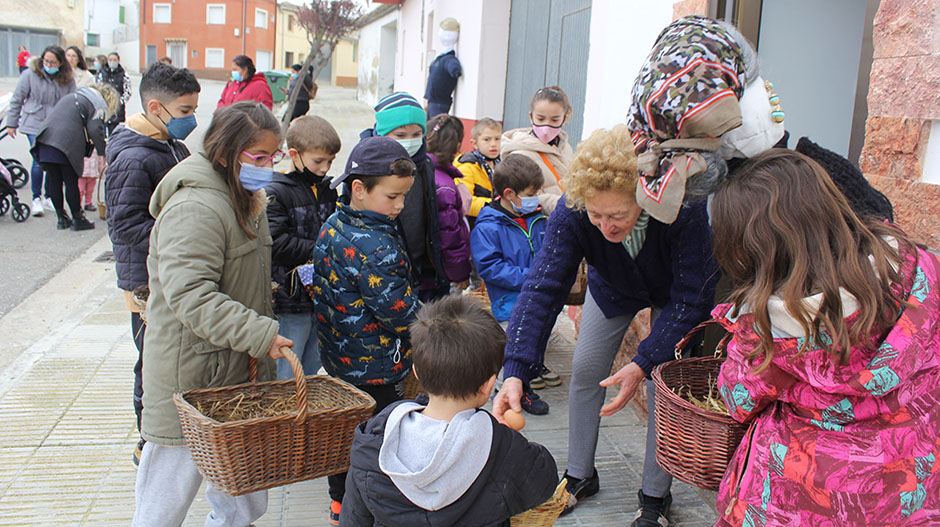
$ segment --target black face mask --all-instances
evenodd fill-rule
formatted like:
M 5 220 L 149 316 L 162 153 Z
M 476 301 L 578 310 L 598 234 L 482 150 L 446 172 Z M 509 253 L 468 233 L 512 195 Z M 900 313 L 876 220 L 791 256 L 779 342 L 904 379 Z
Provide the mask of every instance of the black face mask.
M 298 168 L 294 164 L 295 172 L 299 173 L 301 182 L 308 186 L 319 185 L 325 178 L 325 176 L 320 176 L 316 174 L 309 170 L 306 166 L 302 166 L 302 168 Z

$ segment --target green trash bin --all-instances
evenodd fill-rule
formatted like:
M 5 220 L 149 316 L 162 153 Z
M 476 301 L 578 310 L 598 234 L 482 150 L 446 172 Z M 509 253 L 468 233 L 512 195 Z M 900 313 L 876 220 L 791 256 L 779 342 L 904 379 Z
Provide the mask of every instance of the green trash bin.
M 281 71 L 273 70 L 263 72 L 267 81 L 272 94 L 273 102 L 274 104 L 287 101 L 287 96 L 280 89 L 288 90 L 290 74 Z

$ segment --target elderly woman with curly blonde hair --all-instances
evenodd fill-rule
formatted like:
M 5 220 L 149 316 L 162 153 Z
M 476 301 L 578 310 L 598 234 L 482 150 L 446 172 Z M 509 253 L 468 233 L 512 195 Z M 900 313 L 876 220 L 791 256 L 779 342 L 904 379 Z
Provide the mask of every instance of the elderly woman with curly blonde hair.
M 580 145 L 562 185 L 566 190 L 550 218 L 541 250 L 531 267 L 510 318 L 504 364 L 504 383 L 493 405 L 497 419 L 510 407 L 520 412 L 524 385 L 541 371 L 546 343 L 583 259 L 589 264 L 587 297 L 584 304 L 578 341 L 574 353 L 570 385 L 569 444 L 567 486 L 572 497 L 565 511 L 569 511 L 581 500 L 598 492 L 599 480 L 594 460 L 601 416 L 609 416 L 621 410 L 645 380 L 648 393 L 650 419 L 642 486 L 639 494 L 641 511 L 633 525 L 655 525 L 669 511 L 671 478 L 655 462 L 654 397 L 650 373 L 655 366 L 673 358 L 675 344 L 693 327 L 708 317 L 718 273 L 711 255 L 710 231 L 704 202 L 687 204 L 672 224 L 664 224 L 650 217 L 636 202 L 637 169 L 628 127 L 621 125 L 609 130 L 596 131 Z M 637 312 L 652 306 L 652 334 L 641 343 L 634 361 L 610 376 L 610 371 L 625 332 Z M 604 406 L 606 386 L 620 385 L 619 393 Z

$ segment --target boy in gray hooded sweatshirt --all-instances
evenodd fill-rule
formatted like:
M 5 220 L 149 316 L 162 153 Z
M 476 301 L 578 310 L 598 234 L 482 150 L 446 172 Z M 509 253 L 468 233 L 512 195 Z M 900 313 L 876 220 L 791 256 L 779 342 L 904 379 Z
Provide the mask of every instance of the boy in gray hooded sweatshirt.
M 532 443 L 479 408 L 487 402 L 502 363 L 505 335 L 496 319 L 475 299 L 456 294 L 425 305 L 410 328 L 415 372 L 430 397 L 426 407 L 407 400 L 390 406 L 356 429 L 340 522 L 341 526 L 445 525 L 508 526 L 510 517 L 545 502 L 553 493 L 559 480 L 554 459 L 545 447 Z

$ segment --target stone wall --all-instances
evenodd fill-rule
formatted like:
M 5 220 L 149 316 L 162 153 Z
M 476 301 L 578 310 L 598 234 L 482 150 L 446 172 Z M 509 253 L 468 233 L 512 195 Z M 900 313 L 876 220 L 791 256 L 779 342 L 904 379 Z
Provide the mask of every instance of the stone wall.
M 874 51 L 868 102 L 865 143 L 858 164 L 871 183 L 889 197 L 895 207 L 895 219 L 911 236 L 935 250 L 940 249 L 940 185 L 922 182 L 925 158 L 932 120 L 940 119 L 940 4 L 933 0 L 882 0 L 873 23 L 873 41 Z

